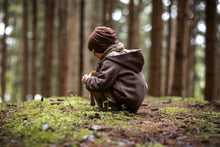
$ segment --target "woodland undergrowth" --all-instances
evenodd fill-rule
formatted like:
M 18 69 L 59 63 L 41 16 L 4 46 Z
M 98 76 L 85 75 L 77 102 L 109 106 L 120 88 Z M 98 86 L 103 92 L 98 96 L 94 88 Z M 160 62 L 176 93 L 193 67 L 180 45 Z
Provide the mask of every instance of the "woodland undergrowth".
M 4 103 L 0 104 L 1 111 L 0 114 L 0 146 L 51 146 L 55 147 L 64 146 L 220 146 L 220 107 L 207 102 L 201 99 L 191 98 L 169 97 L 162 97 L 158 98 L 154 97 L 146 97 L 138 112 L 135 114 L 124 111 L 116 112 L 112 112 L 110 107 L 107 112 L 98 111 L 98 109 L 89 105 L 89 100 L 79 97 L 52 97 L 20 103 Z

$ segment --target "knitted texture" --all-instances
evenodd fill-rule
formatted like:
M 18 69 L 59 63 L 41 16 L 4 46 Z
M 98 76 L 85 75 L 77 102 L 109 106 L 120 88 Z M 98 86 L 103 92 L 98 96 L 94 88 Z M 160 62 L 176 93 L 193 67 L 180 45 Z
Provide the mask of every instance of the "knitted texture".
M 115 44 L 116 39 L 116 35 L 115 31 L 108 27 L 96 27 L 94 31 L 93 31 L 89 37 L 88 42 L 88 48 L 90 51 L 94 51 L 93 50 L 98 53 L 103 53 L 107 48 L 113 44 Z

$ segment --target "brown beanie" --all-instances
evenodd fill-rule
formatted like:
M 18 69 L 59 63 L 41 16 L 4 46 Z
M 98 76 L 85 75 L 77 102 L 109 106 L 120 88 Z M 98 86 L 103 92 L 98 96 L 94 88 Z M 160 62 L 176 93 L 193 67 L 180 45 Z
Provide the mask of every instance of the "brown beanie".
M 108 27 L 96 27 L 94 31 L 93 31 L 89 37 L 88 42 L 88 47 L 91 52 L 93 50 L 98 53 L 103 53 L 110 45 L 115 44 L 116 36 L 116 35 L 115 31 Z

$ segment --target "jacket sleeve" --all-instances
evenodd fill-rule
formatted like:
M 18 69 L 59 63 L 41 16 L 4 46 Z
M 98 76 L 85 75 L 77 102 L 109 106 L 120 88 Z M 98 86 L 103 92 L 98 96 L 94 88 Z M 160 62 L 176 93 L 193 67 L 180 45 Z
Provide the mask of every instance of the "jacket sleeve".
M 99 71 L 99 74 L 95 77 L 88 78 L 86 82 L 86 88 L 90 91 L 98 91 L 102 92 L 108 90 L 114 83 L 117 77 L 118 73 L 118 66 L 114 63 L 112 61 L 106 60 L 103 64 Z

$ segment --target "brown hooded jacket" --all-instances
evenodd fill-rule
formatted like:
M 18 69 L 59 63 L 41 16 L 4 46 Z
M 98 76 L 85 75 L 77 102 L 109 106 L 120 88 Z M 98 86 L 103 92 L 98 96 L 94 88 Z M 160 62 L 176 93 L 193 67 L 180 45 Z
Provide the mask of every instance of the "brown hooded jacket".
M 147 89 L 147 85 L 144 78 L 142 73 L 141 73 L 143 65 L 144 65 L 144 60 L 142 52 L 140 49 L 130 50 L 125 50 L 124 48 L 123 53 L 119 54 L 120 53 L 116 52 L 116 55 L 112 52 L 99 62 L 96 70 L 97 74 L 97 76 L 96 77 L 88 78 L 86 82 L 86 88 L 90 91 L 103 92 L 110 91 L 115 101 L 120 105 L 124 105 L 129 112 L 136 113 L 143 101 L 146 94 Z

